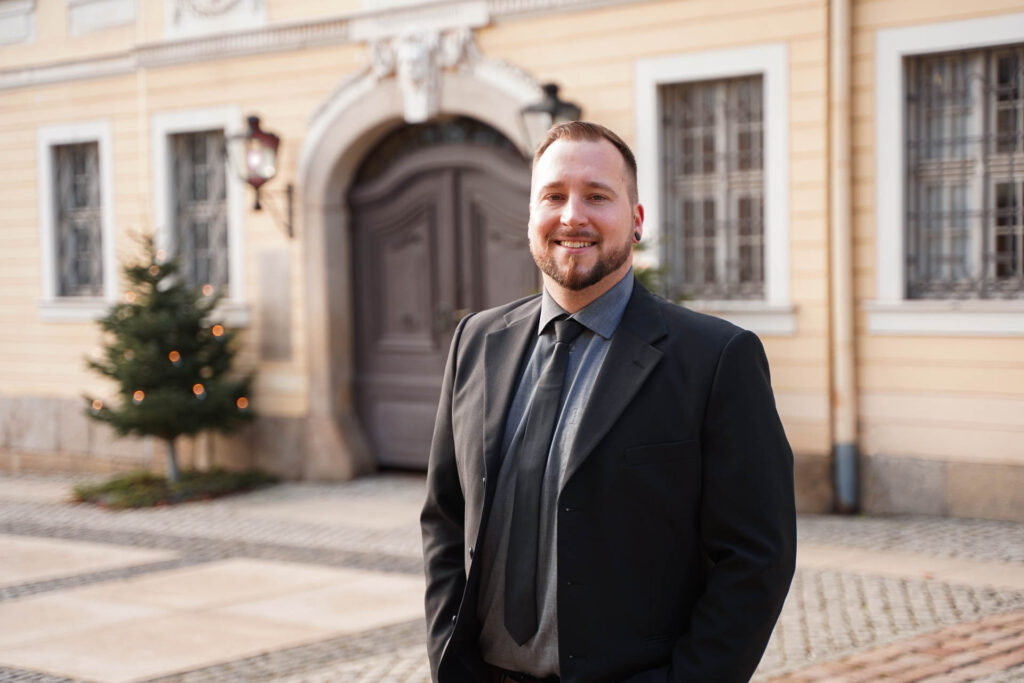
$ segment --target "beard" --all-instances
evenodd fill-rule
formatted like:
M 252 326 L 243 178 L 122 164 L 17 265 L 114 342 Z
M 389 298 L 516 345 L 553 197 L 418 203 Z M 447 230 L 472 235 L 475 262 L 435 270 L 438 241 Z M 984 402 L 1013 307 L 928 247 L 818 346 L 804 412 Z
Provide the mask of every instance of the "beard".
M 551 278 L 559 285 L 571 291 L 577 291 L 585 289 L 599 282 L 608 275 L 614 272 L 626 262 L 632 252 L 632 245 L 629 241 L 605 254 L 589 269 L 584 269 L 578 265 L 576 257 L 570 257 L 567 267 L 561 268 L 550 251 L 541 251 L 535 248 L 531 239 L 530 250 L 536 264 L 543 273 Z M 598 248 L 596 244 L 593 248 Z

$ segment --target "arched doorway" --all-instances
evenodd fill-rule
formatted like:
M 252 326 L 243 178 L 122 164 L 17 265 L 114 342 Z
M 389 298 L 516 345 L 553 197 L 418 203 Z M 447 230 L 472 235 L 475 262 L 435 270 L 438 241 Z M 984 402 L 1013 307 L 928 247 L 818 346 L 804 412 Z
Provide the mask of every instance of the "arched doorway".
M 425 468 L 445 361 L 454 327 L 466 313 L 494 306 L 537 291 L 540 279 L 526 247 L 530 169 L 515 145 L 494 128 L 468 117 L 450 117 L 423 124 L 405 125 L 386 135 L 361 163 L 348 195 L 351 230 L 351 259 L 354 312 L 354 390 L 356 411 L 379 465 Z

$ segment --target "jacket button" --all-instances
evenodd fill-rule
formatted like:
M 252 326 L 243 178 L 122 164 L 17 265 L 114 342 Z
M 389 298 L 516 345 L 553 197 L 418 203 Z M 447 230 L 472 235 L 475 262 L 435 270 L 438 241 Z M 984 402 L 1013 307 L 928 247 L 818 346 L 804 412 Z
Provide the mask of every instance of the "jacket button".
M 469 551 L 469 555 L 470 559 L 473 559 L 474 557 L 475 551 L 473 547 L 470 547 L 468 553 Z
M 452 624 L 456 623 L 457 619 L 457 615 L 455 614 L 453 614 L 451 620 Z

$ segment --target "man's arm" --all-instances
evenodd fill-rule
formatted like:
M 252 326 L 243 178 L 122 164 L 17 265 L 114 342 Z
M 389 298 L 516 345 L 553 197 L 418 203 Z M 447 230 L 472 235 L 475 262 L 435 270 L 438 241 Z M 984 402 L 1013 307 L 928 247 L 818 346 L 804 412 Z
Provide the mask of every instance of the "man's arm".
M 785 599 L 795 567 L 796 536 L 792 454 L 775 407 L 767 361 L 761 343 L 754 334 L 742 330 L 723 348 L 709 395 L 702 433 L 702 492 L 700 527 L 702 549 L 708 565 L 705 591 L 694 606 L 686 633 L 675 643 L 671 664 L 661 670 L 644 672 L 628 680 L 632 683 L 678 681 L 748 681 L 757 667 Z
M 464 559 L 464 514 L 465 504 L 456 460 L 452 419 L 452 398 L 456 371 L 458 346 L 468 315 L 456 328 L 448 357 L 442 386 L 428 464 L 426 500 L 420 518 L 425 562 L 426 584 L 425 604 L 428 633 L 428 650 L 433 680 L 437 681 L 437 670 L 444 648 L 452 633 L 466 581 Z

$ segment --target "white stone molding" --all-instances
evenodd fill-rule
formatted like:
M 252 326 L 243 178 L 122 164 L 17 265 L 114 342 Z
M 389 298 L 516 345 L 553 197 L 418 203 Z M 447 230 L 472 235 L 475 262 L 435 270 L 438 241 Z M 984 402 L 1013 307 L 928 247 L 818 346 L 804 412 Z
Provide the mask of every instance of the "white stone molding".
M 73 321 L 92 320 L 102 315 L 117 296 L 118 273 L 114 247 L 115 235 L 114 208 L 113 138 L 112 125 L 106 120 L 43 126 L 37 129 L 37 194 L 38 200 L 42 283 L 39 307 L 41 319 L 56 321 Z M 57 226 L 52 148 L 58 145 L 84 143 L 96 142 L 98 146 L 100 173 L 101 249 L 103 280 L 103 297 L 58 297 Z
M 155 239 L 158 247 L 173 251 L 173 232 L 171 228 L 174 218 L 171 134 L 220 129 L 228 136 L 244 133 L 243 117 L 238 106 L 216 108 L 182 110 L 154 114 L 151 119 L 152 171 Z M 246 287 L 243 215 L 244 197 L 242 183 L 226 168 L 226 202 L 228 229 L 229 269 L 228 295 L 224 303 L 224 310 L 230 314 L 232 324 L 247 325 Z
M 759 333 L 788 335 L 797 332 L 790 292 L 790 255 L 789 232 L 790 217 L 789 138 L 789 70 L 787 46 L 782 42 L 733 49 L 688 53 L 638 61 L 635 68 L 636 150 L 640 199 L 645 209 L 645 242 L 657 245 L 660 239 L 661 217 L 661 158 L 659 85 L 757 75 L 763 76 L 764 110 L 764 200 L 765 300 L 761 302 L 685 302 L 689 306 L 714 313 Z M 657 265 L 660 249 L 653 248 L 643 253 L 643 265 Z
M 875 42 L 876 220 L 876 300 L 866 304 L 869 332 L 892 334 L 1024 334 L 1020 323 L 1024 302 L 948 301 L 911 301 L 905 299 L 904 191 L 905 187 L 905 103 L 904 58 L 914 55 L 981 48 L 1019 42 L 1024 38 L 1024 17 L 1024 13 L 878 30 Z
M 544 95 L 540 85 L 524 70 L 501 60 L 482 57 L 468 30 L 455 41 L 459 48 L 449 48 L 449 55 L 461 54 L 463 58 L 456 60 L 458 68 L 441 74 L 436 111 L 469 115 L 494 126 L 516 144 L 526 156 L 533 154 L 519 115 L 520 108 L 539 100 Z M 298 186 L 303 187 L 321 176 L 313 172 L 313 158 L 319 151 L 317 141 L 329 136 L 329 130 L 344 113 L 354 108 L 373 91 L 380 91 L 386 85 L 398 86 L 398 79 L 380 77 L 380 72 L 393 73 L 396 66 L 387 62 L 395 55 L 394 50 L 383 50 L 375 55 L 371 46 L 371 66 L 366 71 L 346 77 L 335 91 L 314 113 L 298 160 Z M 477 87 L 494 95 L 492 100 L 475 96 L 472 90 Z M 402 120 L 406 118 L 403 95 Z
M 467 27 L 476 28 L 487 25 L 491 19 L 486 0 L 464 0 L 460 2 L 436 3 L 395 8 L 354 16 L 350 19 L 350 33 L 352 41 L 369 42 L 384 38 L 391 38 L 411 32 L 440 32 L 450 29 Z
M 893 304 L 875 301 L 864 304 L 868 317 L 869 331 L 874 334 L 891 335 L 936 336 L 1024 336 L 1024 301 L 1004 300 L 907 300 Z
M 252 26 L 242 22 L 218 29 L 215 35 L 188 33 L 168 35 L 166 40 L 139 45 L 120 53 L 100 57 L 77 59 L 65 62 L 29 66 L 0 71 L 0 91 L 18 88 L 128 74 L 140 69 L 259 54 L 298 50 L 314 46 L 340 44 L 374 39 L 368 26 L 376 26 L 385 33 L 383 26 L 414 26 L 447 27 L 441 17 L 449 16 L 448 26 L 475 26 L 466 18 L 475 13 L 484 13 L 488 20 L 595 9 L 609 6 L 637 3 L 643 0 L 486 0 L 486 2 L 438 3 L 342 14 L 335 16 L 266 26 L 264 19 Z M 6 0 L 13 7 L 34 8 L 33 0 Z M 3 41 L 3 0 L 0 0 L 0 45 Z M 165 4 L 170 14 L 175 2 L 169 0 Z M 33 12 L 28 12 L 27 17 L 31 22 Z M 32 40 L 30 36 L 17 40 Z
M 138 65 L 136 55 L 129 53 L 125 53 L 121 55 L 79 60 L 38 66 L 32 66 L 5 71 L 0 71 L 0 91 L 58 83 L 107 77 L 128 74 L 134 72 Z
M 204 35 L 260 27 L 267 23 L 266 0 L 164 0 L 165 20 L 164 26 L 165 38 L 171 39 Z
M 141 45 L 135 49 L 139 68 L 149 68 L 231 57 L 296 50 L 309 47 L 349 42 L 349 20 L 338 18 L 298 24 L 287 24 L 258 29 L 240 30 L 211 37 L 199 37 Z
M 419 123 L 427 120 L 439 112 L 442 71 L 456 67 L 472 49 L 472 35 L 468 27 L 443 31 L 418 31 L 387 39 L 376 40 L 370 45 L 371 61 L 371 72 L 377 80 L 396 74 L 402 95 L 405 121 L 409 123 Z
M 135 0 L 66 0 L 68 7 L 68 23 L 70 35 L 80 35 L 103 29 L 135 23 L 137 13 Z
M 532 16 L 585 9 L 594 9 L 611 6 L 644 2 L 648 0 L 488 0 L 488 5 L 492 14 L 496 16 Z
M 297 186 L 302 207 L 302 238 L 307 330 L 306 367 L 319 369 L 308 376 L 311 436 L 333 463 L 350 463 L 349 468 L 368 461 L 368 450 L 353 409 L 352 327 L 353 319 L 350 262 L 350 228 L 346 195 L 358 167 L 375 143 L 404 120 L 405 110 L 397 77 L 379 79 L 368 69 L 363 73 L 347 78 L 313 116 L 299 154 Z M 540 99 L 540 86 L 521 71 L 494 60 L 466 59 L 459 69 L 444 72 L 439 91 L 440 113 L 470 116 L 493 126 L 525 151 L 528 145 L 520 124 L 519 109 Z M 309 460 L 307 468 L 316 466 L 316 460 Z
M 2 0 L 0 4 L 0 45 L 8 45 L 33 42 L 35 34 L 35 0 Z

